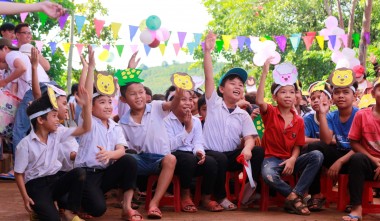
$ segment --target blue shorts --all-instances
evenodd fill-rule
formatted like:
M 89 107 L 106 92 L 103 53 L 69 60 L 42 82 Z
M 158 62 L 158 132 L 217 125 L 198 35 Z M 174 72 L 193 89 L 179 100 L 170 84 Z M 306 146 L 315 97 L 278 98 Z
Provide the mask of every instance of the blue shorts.
M 137 175 L 144 175 L 159 174 L 161 170 L 161 162 L 165 155 L 150 153 L 142 153 L 138 154 L 129 154 L 136 159 L 137 163 Z

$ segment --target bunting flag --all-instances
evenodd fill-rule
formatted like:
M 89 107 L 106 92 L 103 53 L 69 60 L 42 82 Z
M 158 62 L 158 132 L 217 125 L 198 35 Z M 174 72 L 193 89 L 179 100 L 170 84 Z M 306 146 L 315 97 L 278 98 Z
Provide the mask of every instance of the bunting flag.
M 35 42 L 37 48 L 41 53 L 44 43 L 44 42 L 37 40 L 33 41 Z
M 166 46 L 165 44 L 161 44 L 158 46 L 162 55 L 163 57 L 165 52 Z
M 165 46 L 167 46 L 167 45 L 172 33 L 172 31 L 169 31 L 169 36 L 168 40 L 165 41 Z
M 113 33 L 113 37 L 116 41 L 118 38 L 118 34 L 122 24 L 120 23 L 112 22 L 111 25 L 111 29 Z
M 189 50 L 190 55 L 193 55 L 194 51 L 196 47 L 197 46 L 195 42 L 191 42 L 187 43 L 187 46 Z
M 202 35 L 201 33 L 194 33 L 194 43 L 195 41 L 196 45 L 199 45 L 201 41 Z
M 129 25 L 130 39 L 131 43 L 139 27 L 137 26 Z
M 238 40 L 236 39 L 231 39 L 230 43 L 232 50 L 233 53 L 236 53 L 238 46 Z
M 309 51 L 312 44 L 314 40 L 314 36 L 304 36 L 303 38 L 307 51 Z
M 56 42 L 49 42 L 50 50 L 51 48 L 52 55 L 54 55 L 56 51 Z
M 367 45 L 370 44 L 370 32 L 364 32 L 365 45 L 366 43 Z
M 108 52 L 110 49 L 110 45 L 108 43 L 107 45 L 103 45 L 103 48 L 107 50 Z
M 24 12 L 20 13 L 20 18 L 22 23 L 24 23 L 27 16 L 28 16 L 28 12 Z
M 105 23 L 105 21 L 103 20 L 94 19 L 94 22 L 96 33 L 98 37 L 99 39 L 100 37 L 100 35 Z
M 328 38 L 329 36 L 329 40 L 331 44 L 332 48 L 335 48 L 336 40 L 336 35 L 329 35 Z
M 178 56 L 179 51 L 181 47 L 179 43 L 173 43 L 174 50 L 176 55 Z
M 144 44 L 144 47 L 146 55 L 148 56 L 150 52 L 151 48 L 149 45 Z
M 86 17 L 84 16 L 75 15 L 75 22 L 77 29 L 78 34 L 80 34 L 83 27 L 84 23 L 86 19 Z
M 66 54 L 67 55 L 69 51 L 70 47 L 70 43 L 62 43 L 62 44 L 64 51 Z
M 75 45 L 78 51 L 78 54 L 81 55 L 82 53 L 83 48 L 84 44 L 79 43 L 75 44 Z
M 65 14 L 58 18 L 60 19 L 58 19 L 59 25 L 61 30 L 63 30 L 68 18 L 69 14 L 67 13 Z
M 187 33 L 185 32 L 178 32 L 178 34 L 179 44 L 182 49 L 183 45 L 183 44 Z
M 282 52 L 285 52 L 287 42 L 287 38 L 283 35 L 279 36 L 275 36 L 275 39 L 278 45 L 278 46 Z
M 244 50 L 244 45 L 246 37 L 244 36 L 237 36 L 239 50 L 242 51 Z
M 138 45 L 130 45 L 130 46 L 132 53 L 136 53 L 134 52 L 138 51 Z
M 246 38 L 245 41 L 245 43 L 247 47 L 251 52 L 252 50 L 250 44 L 251 46 L 251 39 L 250 38 Z
M 91 44 L 92 48 L 94 49 L 98 47 L 98 45 L 96 44 Z
M 360 38 L 360 34 L 358 33 L 354 33 L 352 36 L 352 38 L 354 42 L 355 47 L 359 47 Z
M 311 36 L 316 37 L 316 32 L 306 32 L 306 36 Z
M 346 46 L 347 48 L 348 42 L 348 35 L 346 34 L 342 34 L 344 35 L 340 35 L 340 39 L 341 38 L 345 48 Z
M 222 35 L 222 39 L 224 43 L 223 46 L 224 50 L 229 50 L 230 44 L 230 40 L 231 42 L 232 36 L 230 35 Z
M 216 41 L 216 47 L 218 54 L 223 48 L 224 43 L 223 40 L 219 39 L 218 39 Z
M 205 48 L 205 42 L 201 42 L 202 51 L 204 52 Z
M 123 49 L 124 49 L 124 45 L 115 45 L 116 48 L 118 52 L 119 57 L 123 56 L 122 55 Z
M 46 14 L 43 12 L 38 12 L 38 16 L 40 20 L 42 26 L 44 26 L 46 22 L 48 17 L 47 14 Z
M 316 39 L 319 46 L 321 50 L 324 50 L 324 36 L 316 36 Z
M 294 51 L 297 51 L 298 47 L 300 43 L 300 39 L 301 37 L 297 35 L 295 36 L 291 36 L 290 39 L 291 44 Z
M 263 37 L 267 40 L 273 40 L 271 36 L 267 35 L 266 35 Z

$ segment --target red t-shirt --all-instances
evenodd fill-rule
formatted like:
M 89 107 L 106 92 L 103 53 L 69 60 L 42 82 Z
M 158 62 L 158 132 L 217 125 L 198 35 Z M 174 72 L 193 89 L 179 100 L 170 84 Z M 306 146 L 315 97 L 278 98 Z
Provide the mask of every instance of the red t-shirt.
M 292 122 L 285 129 L 285 122 L 281 115 L 281 113 L 278 108 L 268 104 L 268 107 L 266 113 L 261 113 L 263 121 L 265 127 L 265 131 L 262 140 L 262 145 L 265 150 L 265 158 L 272 157 L 277 157 L 282 159 L 286 159 L 291 157 L 294 146 L 302 146 L 305 144 L 305 140 L 304 123 L 303 119 L 299 116 L 292 109 L 293 118 Z
M 362 146 L 373 156 L 380 158 L 380 118 L 375 117 L 372 112 L 373 108 L 367 108 L 358 111 L 355 116 L 348 136 L 351 140 L 359 141 Z

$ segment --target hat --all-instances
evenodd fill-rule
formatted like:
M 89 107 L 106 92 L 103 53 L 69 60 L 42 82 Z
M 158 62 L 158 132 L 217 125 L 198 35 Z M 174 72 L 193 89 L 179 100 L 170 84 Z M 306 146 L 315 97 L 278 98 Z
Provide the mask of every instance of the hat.
M 15 46 L 13 46 L 11 41 L 7 39 L 3 38 L 1 38 L 0 41 L 0 46 L 6 46 L 10 49 L 17 50 L 19 49 Z
M 353 67 L 353 72 L 355 73 L 355 77 L 358 78 L 359 78 L 365 74 L 365 68 L 361 65 L 357 65 Z
M 19 51 L 29 56 L 31 56 L 31 51 L 34 46 L 33 45 L 28 43 L 29 44 L 24 44 L 20 46 Z
M 233 68 L 228 71 L 221 77 L 219 81 L 219 86 L 222 83 L 225 78 L 231 75 L 236 75 L 241 79 L 243 83 L 245 83 L 248 77 L 248 75 L 247 73 L 244 69 L 240 68 Z

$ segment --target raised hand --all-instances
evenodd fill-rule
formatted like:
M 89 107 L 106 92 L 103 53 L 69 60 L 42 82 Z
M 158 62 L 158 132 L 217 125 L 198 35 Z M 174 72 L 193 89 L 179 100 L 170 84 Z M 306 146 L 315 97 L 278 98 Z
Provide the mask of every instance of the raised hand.
M 77 103 L 82 107 L 83 107 L 90 104 L 91 100 L 86 89 L 82 86 L 79 86 L 78 90 L 78 94 L 76 95 L 75 96 Z
M 327 114 L 329 110 L 330 105 L 329 102 L 329 101 L 326 95 L 324 94 L 326 93 L 321 93 L 320 97 L 319 106 L 319 112 L 322 114 Z
M 88 66 L 89 67 L 95 68 L 95 64 L 96 66 L 95 61 L 94 52 L 92 46 L 90 45 L 88 45 L 88 55 L 89 59 Z
M 48 1 L 46 1 L 37 3 L 38 4 L 41 6 L 41 10 L 45 13 L 50 17 L 53 18 L 57 18 L 65 14 L 66 12 L 66 10 L 60 5 L 59 4 Z
M 139 58 L 136 60 L 137 55 L 138 51 L 136 51 L 131 57 L 128 64 L 128 68 L 135 68 L 137 67 L 139 62 L 141 58 Z
M 207 36 L 206 35 L 205 44 L 205 51 L 206 51 L 210 52 L 214 50 L 215 45 L 216 41 L 216 35 L 211 31 L 210 30 Z
M 32 67 L 35 68 L 38 66 L 39 62 L 39 52 L 36 48 L 32 47 L 31 52 L 31 56 L 30 58 Z

